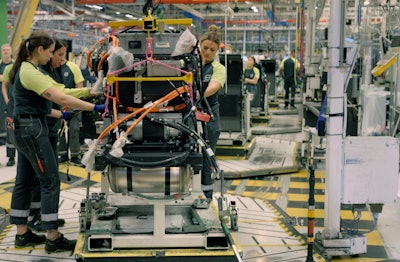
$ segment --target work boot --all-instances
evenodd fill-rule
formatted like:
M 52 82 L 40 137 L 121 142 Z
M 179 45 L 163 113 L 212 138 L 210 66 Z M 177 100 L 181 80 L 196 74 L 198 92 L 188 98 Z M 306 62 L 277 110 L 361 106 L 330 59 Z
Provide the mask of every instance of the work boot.
M 72 157 L 70 162 L 75 165 L 81 167 L 85 166 L 83 165 L 80 158 L 78 157 Z
M 51 254 L 49 253 L 68 251 L 72 251 L 75 249 L 76 241 L 77 240 L 69 240 L 64 237 L 60 232 L 58 238 L 53 241 L 52 241 L 48 239 L 45 240 L 45 249 L 46 253 Z
M 19 235 L 17 234 L 15 238 L 15 247 L 18 248 L 22 248 L 28 246 L 33 246 L 45 243 L 46 239 L 45 235 L 38 235 L 34 233 L 30 230 L 28 228 L 28 230 L 25 234 Z
M 42 232 L 46 231 L 42 226 L 42 221 L 40 217 L 34 217 L 36 218 L 32 220 L 27 222 L 28 227 L 32 230 L 38 232 Z M 63 219 L 58 219 L 58 224 L 59 226 L 63 226 L 65 224 L 65 220 Z
M 15 165 L 15 161 L 14 157 L 9 157 L 9 159 L 6 165 L 9 166 L 14 166 Z
M 59 155 L 58 159 L 58 163 L 63 163 L 67 161 L 68 161 L 68 156 L 64 155 Z
M 206 190 L 208 191 L 203 191 L 204 194 L 206 198 L 210 200 L 211 203 L 213 196 L 213 190 Z

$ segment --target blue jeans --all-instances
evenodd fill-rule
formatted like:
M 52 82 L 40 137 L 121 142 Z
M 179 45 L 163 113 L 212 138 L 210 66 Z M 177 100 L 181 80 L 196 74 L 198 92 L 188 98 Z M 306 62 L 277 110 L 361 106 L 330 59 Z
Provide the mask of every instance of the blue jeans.
M 10 224 L 26 224 L 29 214 L 33 189 L 40 186 L 41 196 L 41 216 L 43 229 L 49 230 L 58 228 L 58 210 L 60 191 L 60 184 L 57 161 L 50 142 L 48 129 L 45 118 L 18 118 L 14 119 L 15 126 L 14 135 L 14 139 L 18 154 L 17 171 L 16 179 L 11 201 Z

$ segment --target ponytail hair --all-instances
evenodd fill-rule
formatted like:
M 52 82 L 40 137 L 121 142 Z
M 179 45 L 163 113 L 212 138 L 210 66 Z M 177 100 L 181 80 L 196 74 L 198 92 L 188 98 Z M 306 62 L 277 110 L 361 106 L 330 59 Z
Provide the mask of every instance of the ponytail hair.
M 220 37 L 220 27 L 219 27 L 215 25 L 211 25 L 208 27 L 208 31 L 204 33 L 200 39 L 200 43 L 206 40 L 212 41 L 213 42 L 217 44 L 219 48 L 221 42 Z
M 26 39 L 22 41 L 18 49 L 18 52 L 14 63 L 9 75 L 11 84 L 14 84 L 16 74 L 20 67 L 23 61 L 27 61 L 28 58 L 32 56 L 33 52 L 41 45 L 44 49 L 48 49 L 54 42 L 53 38 L 48 34 L 42 31 L 36 31 L 31 33 L 31 35 Z

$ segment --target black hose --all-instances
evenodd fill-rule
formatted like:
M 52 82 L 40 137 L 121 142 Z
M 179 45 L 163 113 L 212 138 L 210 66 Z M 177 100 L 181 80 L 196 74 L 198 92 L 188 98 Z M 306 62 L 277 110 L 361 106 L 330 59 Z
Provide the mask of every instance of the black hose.
M 116 158 L 108 153 L 108 158 L 112 161 L 110 162 L 116 162 L 114 163 L 119 164 L 122 162 L 125 166 L 140 167 L 160 167 L 171 166 L 175 166 L 186 161 L 190 155 L 190 152 L 186 151 L 183 152 L 173 157 L 165 159 L 158 161 L 151 161 L 147 162 L 143 161 L 137 161 L 125 158 Z M 115 161 L 113 161 L 113 159 L 118 159 Z
M 228 228 L 225 223 L 221 219 L 221 224 L 223 231 L 227 238 L 229 243 L 231 246 L 238 262 L 242 262 L 243 261 L 241 257 L 240 253 L 237 248 L 234 242 L 230 232 Z

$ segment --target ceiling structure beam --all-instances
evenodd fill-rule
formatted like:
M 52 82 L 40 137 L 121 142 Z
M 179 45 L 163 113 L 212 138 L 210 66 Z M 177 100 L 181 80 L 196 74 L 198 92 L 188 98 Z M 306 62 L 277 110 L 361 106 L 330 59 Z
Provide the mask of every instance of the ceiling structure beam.
M 202 13 L 187 5 L 181 4 L 174 4 L 174 6 L 184 11 L 188 12 L 201 19 L 204 19 L 205 17 L 206 16 Z
M 70 12 L 66 9 L 58 5 L 56 5 L 56 9 L 57 9 L 62 12 L 71 17 L 75 17 L 75 14 L 73 12 L 76 10 L 72 10 L 72 12 Z
M 294 31 L 296 30 L 296 26 L 276 26 L 270 27 L 260 26 L 258 27 L 237 27 L 233 28 L 229 27 L 228 26 L 227 31 L 239 31 L 237 30 L 244 31 L 268 31 L 266 32 L 275 31 Z
M 69 4 L 62 4 L 58 2 L 50 0 L 41 0 L 45 3 L 51 6 L 54 6 L 59 10 L 69 15 L 73 13 L 77 14 L 78 13 L 83 14 L 86 18 L 90 17 L 94 19 L 103 19 L 108 21 L 119 20 L 123 20 L 121 19 L 117 19 L 116 17 L 99 12 L 96 12 L 88 10 L 84 8 L 73 6 Z M 71 10 L 74 9 L 74 11 Z
M 45 15 L 37 15 L 34 17 L 34 21 L 39 21 L 48 20 L 53 21 L 51 20 L 58 21 L 65 21 L 70 20 L 75 21 L 76 19 L 77 18 L 72 16 L 66 15 L 51 15 L 47 14 Z
M 162 0 L 162 4 L 206 4 L 221 3 L 225 3 L 228 1 L 224 0 Z M 133 4 L 137 2 L 134 0 L 76 0 L 76 4 Z M 235 2 L 246 2 L 249 0 L 235 0 Z M 250 2 L 262 2 L 262 0 L 253 0 Z
M 192 17 L 194 26 L 200 23 L 220 25 L 226 22 L 226 29 L 229 33 L 241 31 L 254 32 L 278 32 L 283 35 L 295 30 L 295 9 L 296 5 L 294 0 L 256 0 L 252 1 L 236 0 L 160 0 L 161 17 Z M 39 10 L 34 18 L 32 27 L 45 27 L 61 35 L 57 37 L 71 38 L 70 33 L 88 36 L 83 39 L 75 38 L 75 43 L 86 45 L 104 33 L 110 32 L 109 21 L 123 21 L 143 18 L 143 5 L 149 0 L 40 0 Z M 249 46 L 265 40 L 261 40 L 248 39 Z M 320 3 L 318 7 L 330 0 L 315 0 Z M 202 31 L 205 27 L 199 26 L 198 30 Z M 97 23 L 104 23 L 98 27 Z M 281 41 L 279 37 L 275 41 Z M 15 11 L 14 18 L 17 15 Z M 53 20 L 54 24 L 49 22 Z
M 144 17 L 143 16 L 143 14 L 132 10 L 127 10 L 125 6 L 125 9 L 124 6 L 113 5 L 109 5 L 111 6 L 108 6 L 108 8 L 121 13 L 128 13 L 138 18 Z

